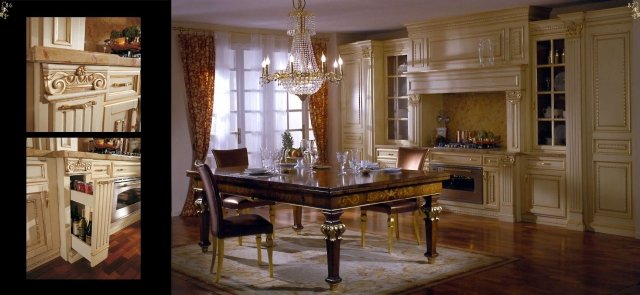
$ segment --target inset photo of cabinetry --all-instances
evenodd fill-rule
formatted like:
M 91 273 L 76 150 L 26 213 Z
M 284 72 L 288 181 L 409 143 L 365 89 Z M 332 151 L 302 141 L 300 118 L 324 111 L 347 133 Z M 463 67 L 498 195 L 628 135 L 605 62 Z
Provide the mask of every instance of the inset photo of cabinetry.
M 26 259 L 27 279 L 140 279 L 141 247 L 141 150 L 141 138 L 26 138 Z
M 26 20 L 27 36 L 27 115 L 27 132 L 139 132 L 141 128 L 140 116 L 141 92 L 140 68 L 141 64 L 141 17 L 31 17 Z

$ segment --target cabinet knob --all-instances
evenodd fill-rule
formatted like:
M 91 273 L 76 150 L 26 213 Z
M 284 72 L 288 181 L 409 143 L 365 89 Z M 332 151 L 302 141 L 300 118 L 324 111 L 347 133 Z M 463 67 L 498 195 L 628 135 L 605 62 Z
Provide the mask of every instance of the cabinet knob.
M 552 164 L 550 163 L 544 162 L 540 162 L 539 165 L 543 166 L 547 166 Z

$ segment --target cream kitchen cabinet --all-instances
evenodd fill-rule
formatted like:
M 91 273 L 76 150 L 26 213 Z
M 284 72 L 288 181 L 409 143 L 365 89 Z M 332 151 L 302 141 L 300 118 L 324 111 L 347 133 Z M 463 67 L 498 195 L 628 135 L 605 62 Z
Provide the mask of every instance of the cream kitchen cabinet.
M 416 72 L 450 69 L 476 68 L 480 67 L 478 49 L 480 41 L 491 40 L 493 44 L 493 51 L 494 65 L 499 66 L 527 64 L 528 28 L 528 21 L 544 18 L 550 13 L 547 8 L 527 7 L 519 7 L 510 9 L 479 13 L 413 23 L 407 25 L 410 52 L 408 60 L 409 71 Z M 483 56 L 487 59 L 490 55 L 488 45 Z
M 135 131 L 135 127 L 138 107 L 138 97 L 125 100 L 110 104 L 104 106 L 102 131 L 107 132 L 131 132 Z
M 524 193 L 523 220 L 534 222 L 561 225 L 566 224 L 567 210 L 566 185 L 565 168 L 566 163 L 563 156 L 548 157 L 540 156 L 529 156 L 524 158 Z
M 141 173 L 141 167 L 139 162 L 127 161 L 113 161 L 112 164 L 113 177 L 140 177 Z
M 50 194 L 48 178 L 48 166 L 46 160 L 30 157 L 27 158 L 26 213 L 26 250 L 27 270 L 30 270 L 58 256 L 59 252 L 60 243 L 58 227 L 58 221 L 57 202 L 55 194 Z
M 344 78 L 341 82 L 341 100 L 340 104 L 341 114 L 341 150 L 359 150 L 363 159 L 371 161 L 374 155 L 374 127 L 373 122 L 374 112 L 373 107 L 374 101 L 382 97 L 382 90 L 383 80 L 382 41 L 361 41 L 340 46 L 339 50 L 343 61 Z
M 375 155 L 377 157 L 375 158 L 378 163 L 380 168 L 383 168 L 396 167 L 397 163 L 398 150 L 397 148 L 383 147 L 376 147 L 376 151 Z
M 139 111 L 140 85 L 140 67 L 134 67 L 74 64 L 62 64 L 42 62 L 27 62 L 27 131 L 46 132 L 126 132 L 135 131 Z
M 77 50 L 84 50 L 85 30 L 85 17 L 31 17 L 27 19 L 28 47 L 34 46 L 38 46 L 61 48 Z

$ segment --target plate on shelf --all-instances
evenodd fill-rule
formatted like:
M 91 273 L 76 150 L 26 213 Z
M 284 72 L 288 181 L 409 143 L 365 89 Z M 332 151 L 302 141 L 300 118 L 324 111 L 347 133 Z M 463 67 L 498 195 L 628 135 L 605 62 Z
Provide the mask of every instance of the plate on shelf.
M 314 165 L 313 168 L 316 169 L 328 169 L 332 167 L 329 165 Z
M 280 163 L 278 164 L 282 167 L 293 167 L 297 164 L 295 163 Z
M 402 170 L 401 168 L 389 167 L 381 169 L 383 171 L 387 173 L 394 173 L 401 172 Z
M 566 129 L 565 125 L 558 125 L 557 127 L 556 125 L 554 129 L 555 143 L 553 144 L 558 145 L 564 145 L 566 142 Z
M 267 174 L 268 172 L 268 170 L 264 168 L 246 168 L 244 172 L 249 175 L 260 175 Z
M 564 91 L 565 89 L 565 72 L 561 72 L 556 75 L 554 79 L 554 87 L 555 91 Z

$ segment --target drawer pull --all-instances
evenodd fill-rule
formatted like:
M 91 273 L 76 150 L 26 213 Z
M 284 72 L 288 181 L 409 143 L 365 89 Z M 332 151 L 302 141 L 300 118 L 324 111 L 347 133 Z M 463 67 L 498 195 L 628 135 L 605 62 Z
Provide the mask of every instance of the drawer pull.
M 98 169 L 93 172 L 104 172 L 107 170 L 105 169 Z
M 393 153 L 389 153 L 386 155 L 390 156 L 394 156 L 394 154 Z
M 131 86 L 134 85 L 130 82 L 125 82 L 127 83 L 114 83 L 112 84 L 112 88 L 121 87 Z
M 467 160 L 472 161 L 473 161 L 473 158 L 470 158 Z
M 547 166 L 552 164 L 550 163 L 544 162 L 540 162 L 539 165 L 543 166 Z
M 118 168 L 120 169 L 116 169 L 116 171 L 123 171 L 126 169 L 122 168 Z
M 93 106 L 97 104 L 95 101 L 91 101 L 86 103 L 75 105 L 63 105 L 58 108 L 58 110 L 62 111 L 65 110 L 84 109 Z

